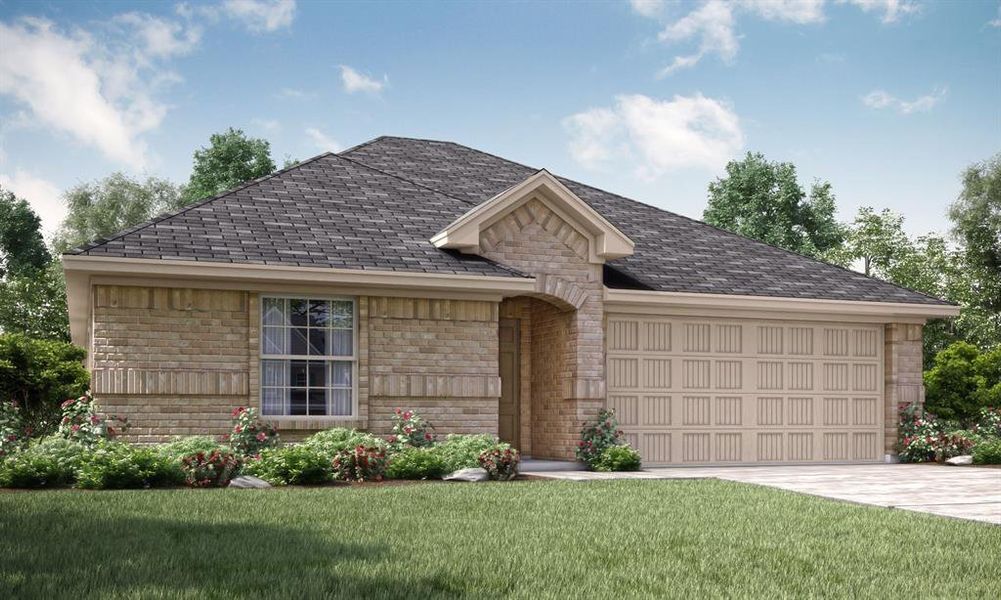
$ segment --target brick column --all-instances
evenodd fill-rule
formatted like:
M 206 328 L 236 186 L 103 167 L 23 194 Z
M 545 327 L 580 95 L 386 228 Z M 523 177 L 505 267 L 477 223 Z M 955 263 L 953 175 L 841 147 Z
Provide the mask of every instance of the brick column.
M 898 406 L 902 404 L 924 404 L 923 371 L 923 326 L 918 324 L 891 323 L 885 326 L 884 344 L 885 448 L 886 453 L 895 455 L 895 445 L 897 440 Z

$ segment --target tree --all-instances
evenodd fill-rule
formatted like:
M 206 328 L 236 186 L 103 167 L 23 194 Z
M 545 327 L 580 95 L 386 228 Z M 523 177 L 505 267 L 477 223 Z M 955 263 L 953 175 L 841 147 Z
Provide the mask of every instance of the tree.
M 247 137 L 242 130 L 230 128 L 226 132 L 214 134 L 210 137 L 210 145 L 195 151 L 193 158 L 193 171 L 183 194 L 185 204 L 216 195 L 241 183 L 262 177 L 274 172 L 276 168 L 270 154 L 270 143 L 263 139 Z
M 833 262 L 846 266 L 854 264 L 860 260 L 865 275 L 891 280 L 891 272 L 904 261 L 914 256 L 914 247 L 903 229 L 903 217 L 885 208 L 877 214 L 871 207 L 861 207 L 853 222 L 844 227 L 844 241 L 842 245 L 831 249 L 826 256 Z
M 43 239 L 40 228 L 40 219 L 25 200 L 17 197 L 12 192 L 0 189 L 0 278 L 23 275 L 44 268 L 51 258 Z
M 926 393 L 925 409 L 942 418 L 964 420 L 974 418 L 982 408 L 997 406 L 1001 401 L 1001 346 L 985 354 L 973 345 L 960 341 L 951 345 L 936 356 L 933 367 L 924 374 Z
M 840 243 L 843 237 L 840 225 L 834 219 L 835 199 L 829 182 L 814 182 L 808 197 L 798 182 L 794 164 L 767 161 L 761 153 L 748 153 L 743 160 L 730 162 L 726 168 L 726 175 L 709 184 L 708 203 L 702 218 L 709 224 L 805 255 L 817 257 Z
M 55 431 L 60 413 L 60 404 L 66 399 L 78 397 L 87 391 L 89 383 L 89 375 L 83 364 L 85 352 L 82 348 L 63 342 L 33 339 L 20 334 L 0 335 L 0 398 L 17 401 L 21 407 L 25 423 L 31 425 L 37 435 Z
M 957 242 L 962 246 L 972 285 L 971 305 L 1001 313 L 1001 152 L 989 160 L 969 166 L 962 175 L 963 189 L 959 197 L 949 208 L 949 217 L 953 224 L 952 233 Z
M 53 247 L 59 253 L 100 238 L 104 238 L 149 220 L 161 213 L 183 206 L 177 186 L 167 180 L 149 177 L 144 182 L 117 171 L 106 178 L 93 182 L 78 185 L 64 193 L 64 199 L 67 204 L 68 213 L 54 239 Z
M 53 260 L 45 268 L 30 274 L 9 277 L 0 283 L 0 333 L 18 333 L 34 338 L 64 341 L 68 342 L 70 338 L 65 283 L 61 261 Z

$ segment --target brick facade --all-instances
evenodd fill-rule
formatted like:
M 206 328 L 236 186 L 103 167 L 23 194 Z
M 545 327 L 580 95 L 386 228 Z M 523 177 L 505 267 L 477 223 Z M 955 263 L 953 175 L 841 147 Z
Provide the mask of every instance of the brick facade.
M 886 454 L 896 454 L 895 447 L 897 441 L 898 407 L 902 404 L 924 404 L 923 369 L 923 326 L 918 324 L 907 324 L 895 323 L 884 326 L 884 376 L 885 434 L 884 439 Z

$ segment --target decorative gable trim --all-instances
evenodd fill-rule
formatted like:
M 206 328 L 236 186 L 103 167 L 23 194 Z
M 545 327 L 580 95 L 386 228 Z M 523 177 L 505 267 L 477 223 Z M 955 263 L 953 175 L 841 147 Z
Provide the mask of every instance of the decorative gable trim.
M 597 264 L 633 254 L 634 242 L 571 191 L 544 168 L 525 180 L 470 210 L 429 240 L 438 248 L 456 249 L 466 253 L 480 254 L 481 233 L 513 211 L 534 199 L 539 201 L 580 232 L 588 241 L 588 261 Z

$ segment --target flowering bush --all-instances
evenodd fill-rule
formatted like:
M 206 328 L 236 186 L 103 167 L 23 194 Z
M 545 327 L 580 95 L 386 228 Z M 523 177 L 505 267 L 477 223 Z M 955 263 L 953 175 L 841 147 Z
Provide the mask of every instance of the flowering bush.
M 614 411 L 605 409 L 599 412 L 595 422 L 586 424 L 581 431 L 581 439 L 576 450 L 576 457 L 587 464 L 592 470 L 606 448 L 623 445 L 622 432 L 614 415 Z
M 310 448 L 326 457 L 326 462 L 329 463 L 335 455 L 342 451 L 353 449 L 359 446 L 374 447 L 386 447 L 386 441 L 372 434 L 351 429 L 343 428 L 331 428 L 311 435 L 303 441 L 302 445 Z
M 106 417 L 97 413 L 95 404 L 91 395 L 87 394 L 78 398 L 64 401 L 61 406 L 62 414 L 58 431 L 64 438 L 78 442 L 91 447 L 101 440 L 110 439 L 123 432 L 129 427 L 126 419 L 122 417 Z M 112 425 L 116 422 L 120 423 L 117 428 Z
M 228 437 L 230 446 L 236 455 L 246 457 L 259 455 L 263 449 L 276 446 L 279 442 L 279 435 L 275 427 L 268 423 L 261 420 L 258 416 L 257 410 L 253 408 L 240 407 L 233 410 L 232 414 L 233 420 L 233 427 L 231 433 Z
M 216 450 L 225 451 L 228 449 L 213 438 L 208 436 L 189 436 L 185 437 L 176 437 L 171 441 L 160 445 L 156 447 L 158 453 L 180 465 L 184 458 L 200 452 L 205 454 L 209 454 Z
M 976 426 L 970 430 L 957 430 L 955 422 L 943 421 L 930 414 L 919 415 L 920 407 L 915 404 L 899 406 L 898 458 L 902 462 L 924 462 L 935 461 L 942 462 L 956 456 L 969 454 L 974 446 L 985 440 Z
M 974 431 L 985 438 L 1001 438 L 1001 407 L 995 408 L 986 408 L 982 409 L 976 422 L 973 427 Z
M 304 444 L 262 450 L 258 459 L 249 461 L 244 468 L 244 472 L 261 478 L 274 485 L 313 485 L 328 482 L 333 478 L 334 470 L 329 457 L 315 448 Z
M 22 426 L 19 408 L 15 402 L 0 402 L 0 458 L 11 453 L 20 447 L 22 443 Z
M 185 483 L 192 487 L 226 487 L 240 468 L 240 460 L 233 453 L 215 449 L 208 453 L 201 451 L 181 458 L 181 469 L 185 476 Z
M 451 473 L 466 468 L 474 468 L 479 466 L 479 457 L 482 452 L 497 447 L 506 448 L 511 447 L 505 443 L 499 443 L 496 437 L 488 434 L 465 435 L 461 434 L 448 434 L 445 439 L 434 446 L 434 451 L 440 455 L 445 464 L 446 473 Z
M 641 458 L 638 452 L 629 445 L 624 445 L 620 446 L 611 446 L 605 449 L 596 461 L 593 467 L 595 471 L 603 471 L 607 472 L 622 471 L 638 471 L 641 467 Z
M 518 451 L 509 447 L 496 447 L 482 452 L 479 457 L 479 464 L 487 473 L 490 479 L 500 481 L 507 481 L 516 477 L 520 460 L 520 455 Z
M 972 451 L 973 461 L 974 464 L 996 464 L 1001 465 L 1001 438 L 978 444 Z
M 406 447 L 425 447 L 433 445 L 435 441 L 434 426 L 412 411 L 396 408 L 393 418 L 393 434 L 387 438 L 391 449 L 398 451 Z
M 351 450 L 346 450 L 338 453 L 332 461 L 335 479 L 346 481 L 381 481 L 384 477 L 387 465 L 386 453 L 382 448 L 359 446 Z

